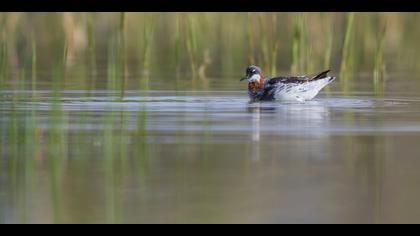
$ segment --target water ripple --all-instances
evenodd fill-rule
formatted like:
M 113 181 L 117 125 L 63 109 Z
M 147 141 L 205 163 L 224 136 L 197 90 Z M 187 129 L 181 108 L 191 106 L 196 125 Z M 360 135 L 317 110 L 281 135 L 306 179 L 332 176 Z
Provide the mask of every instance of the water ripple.
M 37 117 L 40 126 L 46 129 L 50 126 L 49 119 L 53 105 L 58 104 L 60 109 L 67 114 L 69 118 L 64 128 L 71 130 L 102 130 L 107 124 L 104 117 L 111 113 L 120 114 L 125 114 L 126 124 L 118 128 L 132 130 L 138 129 L 138 119 L 141 112 L 146 115 L 145 130 L 158 134 L 175 135 L 180 132 L 188 132 L 199 134 L 210 131 L 213 135 L 233 134 L 266 135 L 335 135 L 355 133 L 365 133 L 370 134 L 388 132 L 420 132 L 420 124 L 419 118 L 420 98 L 381 98 L 369 96 L 360 96 L 354 97 L 335 95 L 331 97 L 321 96 L 312 101 L 291 103 L 273 102 L 249 103 L 246 94 L 235 92 L 179 93 L 164 91 L 150 91 L 147 96 L 136 96 L 136 92 L 128 92 L 126 97 L 122 99 L 114 94 L 97 92 L 94 96 L 82 96 L 83 92 L 66 91 L 56 103 L 49 93 L 38 93 L 39 99 L 35 100 L 22 98 L 13 100 L 13 93 L 3 97 L 0 111 L 3 115 L 0 119 L 3 126 L 13 118 L 9 115 L 13 112 L 23 113 L 31 111 L 38 111 Z

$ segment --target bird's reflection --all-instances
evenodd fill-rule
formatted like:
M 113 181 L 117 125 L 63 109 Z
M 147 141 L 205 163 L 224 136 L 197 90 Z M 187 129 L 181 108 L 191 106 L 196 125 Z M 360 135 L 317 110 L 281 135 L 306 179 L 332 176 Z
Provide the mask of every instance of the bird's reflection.
M 261 115 L 261 111 L 259 106 L 257 106 L 252 112 L 252 143 L 251 148 L 252 146 L 252 160 L 255 161 L 259 161 L 260 159 L 260 134 L 261 130 L 260 129 Z
M 252 113 L 259 112 L 257 113 L 264 112 L 274 112 L 276 109 L 275 103 L 271 102 L 249 102 L 247 108 L 248 112 Z
M 290 103 L 268 102 L 258 102 L 250 103 L 247 107 L 247 111 L 252 114 L 259 113 L 270 114 L 275 114 L 275 116 L 267 116 L 268 120 L 270 118 L 276 119 L 278 122 L 289 120 L 302 121 L 300 122 L 310 121 L 312 122 L 317 121 L 324 122 L 329 120 L 330 112 L 330 108 L 325 104 L 319 101 L 309 101 L 304 103 Z
M 291 134 L 320 134 L 324 132 L 324 128 L 330 123 L 330 114 L 329 107 L 318 101 L 311 101 L 304 103 L 290 103 L 268 102 L 263 102 L 249 103 L 247 107 L 247 111 L 252 114 L 251 118 L 252 126 L 251 140 L 252 144 L 252 160 L 256 161 L 260 160 L 260 150 L 261 134 L 264 132 L 277 132 L 281 135 Z
M 264 113 L 275 113 L 276 109 L 276 107 L 274 103 L 268 102 L 250 102 L 247 108 L 248 112 L 252 114 L 252 146 L 251 144 L 252 150 L 252 160 L 255 161 L 259 161 L 260 159 L 260 154 L 261 126 L 261 115 Z

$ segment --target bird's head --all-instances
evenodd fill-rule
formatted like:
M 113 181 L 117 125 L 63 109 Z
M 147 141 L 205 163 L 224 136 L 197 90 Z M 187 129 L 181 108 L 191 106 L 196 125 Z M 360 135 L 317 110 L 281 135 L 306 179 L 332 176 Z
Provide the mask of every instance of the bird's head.
M 262 79 L 261 70 L 258 66 L 253 65 L 246 67 L 246 73 L 245 77 L 241 78 L 240 81 L 246 80 L 251 83 L 252 82 L 258 82 Z

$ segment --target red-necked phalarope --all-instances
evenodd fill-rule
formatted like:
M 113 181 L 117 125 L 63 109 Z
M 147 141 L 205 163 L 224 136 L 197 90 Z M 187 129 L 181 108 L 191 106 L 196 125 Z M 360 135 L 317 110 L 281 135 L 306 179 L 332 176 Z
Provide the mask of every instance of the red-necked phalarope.
M 312 77 L 304 76 L 283 76 L 271 78 L 264 78 L 259 67 L 252 65 L 246 68 L 246 76 L 240 79 L 240 81 L 244 80 L 248 80 L 248 93 L 252 101 L 267 101 L 274 100 L 297 101 L 304 101 L 313 99 L 319 92 L 323 88 L 330 83 L 335 80 L 335 77 L 329 76 L 327 75 L 330 70 L 325 71 Z

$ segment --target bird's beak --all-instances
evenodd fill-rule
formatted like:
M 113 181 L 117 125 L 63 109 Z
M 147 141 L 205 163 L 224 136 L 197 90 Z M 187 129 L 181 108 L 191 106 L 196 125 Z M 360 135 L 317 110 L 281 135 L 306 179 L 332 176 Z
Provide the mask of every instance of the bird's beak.
M 249 79 L 247 78 L 249 77 L 244 77 L 239 80 L 241 81 Z

